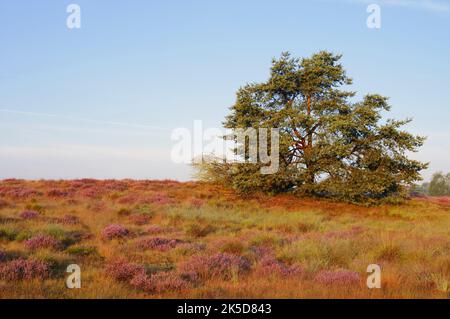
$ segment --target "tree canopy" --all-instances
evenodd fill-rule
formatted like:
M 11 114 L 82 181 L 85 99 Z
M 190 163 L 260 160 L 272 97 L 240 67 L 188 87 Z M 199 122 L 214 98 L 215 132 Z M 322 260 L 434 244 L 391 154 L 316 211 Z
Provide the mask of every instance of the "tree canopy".
M 237 90 L 236 101 L 224 122 L 225 128 L 279 128 L 279 169 L 275 174 L 263 175 L 259 170 L 262 164 L 254 163 L 234 163 L 212 162 L 201 164 L 200 169 L 201 177 L 228 185 L 243 193 L 261 191 L 273 193 L 288 192 L 304 195 L 325 197 L 354 202 L 374 202 L 382 200 L 396 200 L 405 197 L 407 188 L 420 178 L 420 171 L 426 168 L 427 164 L 409 159 L 406 153 L 417 151 L 426 138 L 412 135 L 401 128 L 412 120 L 382 119 L 382 112 L 391 110 L 387 98 L 376 94 L 367 95 L 360 101 L 355 101 L 355 92 L 343 90 L 353 83 L 340 63 L 341 55 L 323 51 L 306 58 L 294 58 L 287 52 L 272 61 L 269 78 L 266 82 L 248 84 Z

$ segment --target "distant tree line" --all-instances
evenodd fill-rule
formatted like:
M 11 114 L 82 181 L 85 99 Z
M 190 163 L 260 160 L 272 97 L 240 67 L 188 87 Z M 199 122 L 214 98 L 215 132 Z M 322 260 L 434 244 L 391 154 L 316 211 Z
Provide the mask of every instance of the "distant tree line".
M 441 172 L 436 172 L 433 176 L 430 182 L 426 182 L 419 185 L 413 186 L 413 194 L 420 194 L 432 196 L 450 196 L 450 173 L 445 174 Z

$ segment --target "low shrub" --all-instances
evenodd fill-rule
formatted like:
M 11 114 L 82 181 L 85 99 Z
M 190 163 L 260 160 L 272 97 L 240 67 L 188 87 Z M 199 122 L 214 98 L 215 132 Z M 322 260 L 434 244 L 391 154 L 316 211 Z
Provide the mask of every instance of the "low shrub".
M 51 270 L 48 264 L 43 261 L 32 259 L 28 259 L 21 258 L 5 262 L 0 264 L 0 279 L 11 281 L 34 279 L 36 278 L 41 279 L 46 279 L 50 277 Z
M 25 245 L 28 249 L 32 250 L 45 249 L 58 250 L 62 248 L 62 243 L 58 240 L 51 236 L 45 235 L 37 235 L 25 241 Z
M 130 232 L 128 229 L 121 225 L 117 224 L 111 224 L 104 228 L 101 234 L 101 238 L 109 240 L 116 239 L 122 239 L 127 237 L 130 236 Z
M 325 285 L 331 285 L 335 284 L 342 285 L 352 285 L 360 283 L 360 277 L 358 273 L 353 271 L 346 270 L 328 271 L 324 270 L 319 272 L 314 278 L 315 282 Z

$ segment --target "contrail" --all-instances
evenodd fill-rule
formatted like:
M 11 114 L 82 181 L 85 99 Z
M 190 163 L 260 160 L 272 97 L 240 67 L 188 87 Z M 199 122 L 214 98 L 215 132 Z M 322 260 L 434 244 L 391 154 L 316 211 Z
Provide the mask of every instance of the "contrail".
M 72 120 L 87 122 L 108 125 L 125 126 L 130 127 L 156 130 L 169 131 L 170 129 L 166 127 L 162 127 L 133 123 L 120 122 L 110 121 L 99 120 L 67 116 L 56 114 L 45 113 L 16 110 L 0 108 L 0 112 L 15 114 L 30 116 L 38 116 L 58 118 Z

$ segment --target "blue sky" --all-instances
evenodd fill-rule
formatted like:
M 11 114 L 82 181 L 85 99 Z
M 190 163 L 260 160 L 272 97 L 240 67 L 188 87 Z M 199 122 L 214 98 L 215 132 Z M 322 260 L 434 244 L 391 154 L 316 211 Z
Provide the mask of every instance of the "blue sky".
M 264 81 L 267 77 L 271 59 L 286 50 L 302 58 L 322 49 L 344 54 L 343 62 L 360 96 L 370 92 L 389 96 L 393 109 L 390 116 L 398 118 L 412 117 L 414 121 L 407 127 L 412 132 L 428 136 L 428 142 L 414 158 L 431 162 L 431 168 L 423 174 L 427 179 L 435 170 L 449 171 L 450 143 L 449 121 L 450 116 L 450 0 L 395 0 L 373 1 L 356 0 L 206 1 L 117 1 L 95 0 L 50 1 L 0 0 L 0 178 L 73 178 L 84 177 L 107 178 L 169 178 L 185 180 L 192 176 L 188 165 L 173 163 L 170 158 L 172 129 L 179 127 L 191 128 L 194 120 L 203 120 L 205 127 L 219 127 L 235 97 L 236 90 L 247 82 Z M 67 29 L 66 24 L 66 8 L 71 2 L 81 6 L 81 29 Z M 371 3 L 381 4 L 382 29 L 368 29 L 366 6 Z

